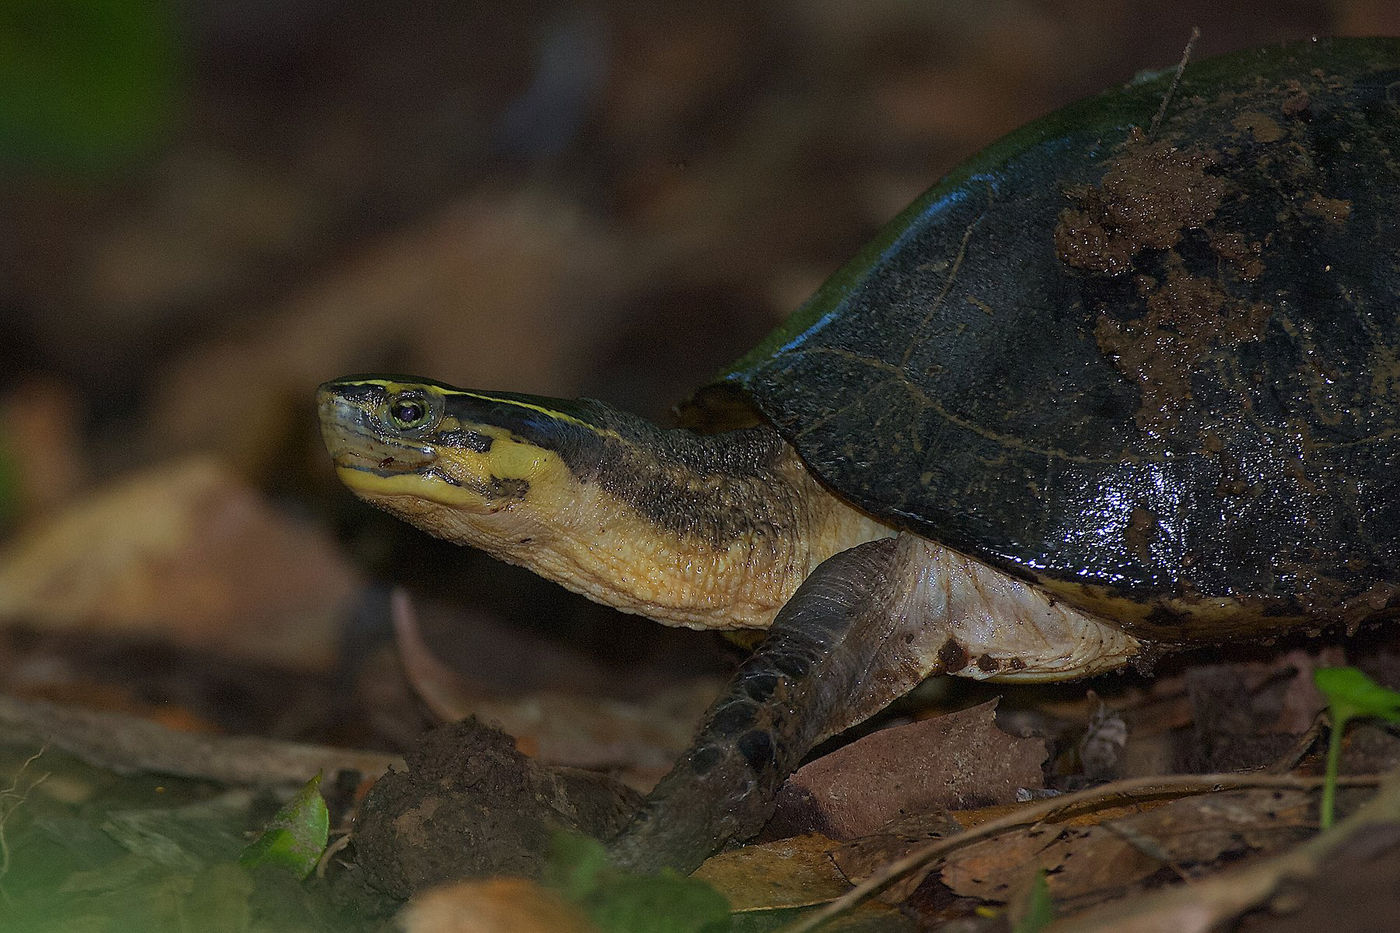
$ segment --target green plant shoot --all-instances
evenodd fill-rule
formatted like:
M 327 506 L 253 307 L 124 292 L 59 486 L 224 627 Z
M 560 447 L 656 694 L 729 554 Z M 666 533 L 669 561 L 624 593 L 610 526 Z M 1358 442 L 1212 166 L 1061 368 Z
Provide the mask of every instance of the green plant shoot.
M 1376 718 L 1391 722 L 1400 722 L 1400 693 L 1380 686 L 1354 667 L 1320 668 L 1314 674 L 1314 683 L 1328 700 L 1331 725 L 1324 789 L 1320 815 L 1320 827 L 1325 830 L 1333 826 L 1337 779 L 1339 774 L 1342 738 L 1346 725 L 1351 718 L 1364 717 Z
M 327 808 L 319 790 L 322 777 L 319 773 L 298 791 L 296 795 L 276 813 L 261 835 L 245 848 L 239 859 L 240 864 L 248 868 L 271 868 L 289 873 L 300 879 L 306 878 L 314 869 L 327 843 L 329 832 L 329 818 Z
M 1016 922 L 1013 928 L 1013 933 L 1037 933 L 1049 926 L 1055 917 L 1055 910 L 1050 893 L 1045 871 L 1042 869 L 1037 871 L 1030 890 L 1024 913 Z

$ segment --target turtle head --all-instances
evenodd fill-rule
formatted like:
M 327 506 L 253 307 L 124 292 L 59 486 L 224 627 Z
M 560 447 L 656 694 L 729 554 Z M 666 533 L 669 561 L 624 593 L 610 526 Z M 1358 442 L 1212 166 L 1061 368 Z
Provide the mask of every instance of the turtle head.
M 406 377 L 349 377 L 322 385 L 317 394 L 323 437 L 342 481 L 360 497 L 394 512 L 412 511 L 411 520 L 422 526 L 426 507 L 434 503 L 460 516 L 489 516 L 538 504 L 543 492 L 577 481 L 588 460 L 588 448 L 602 445 L 605 431 L 582 419 L 578 405 L 558 400 L 505 393 L 486 394 L 458 389 L 436 382 Z M 427 530 L 449 536 L 458 529 L 441 529 L 428 525 Z

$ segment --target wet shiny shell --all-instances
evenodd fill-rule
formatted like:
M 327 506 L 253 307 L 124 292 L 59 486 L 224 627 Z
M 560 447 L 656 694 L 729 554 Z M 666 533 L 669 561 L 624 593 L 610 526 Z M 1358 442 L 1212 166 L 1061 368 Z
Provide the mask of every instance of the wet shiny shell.
M 872 513 L 1045 584 L 1068 599 L 1115 614 L 1128 628 L 1175 640 L 1279 630 L 1304 620 L 1355 620 L 1400 604 L 1400 40 L 1334 40 L 1241 53 L 1190 64 L 1156 127 L 1152 125 L 1173 76 L 1165 72 L 1062 110 L 1005 138 L 958 169 L 900 216 L 784 325 L 730 374 L 830 487 Z

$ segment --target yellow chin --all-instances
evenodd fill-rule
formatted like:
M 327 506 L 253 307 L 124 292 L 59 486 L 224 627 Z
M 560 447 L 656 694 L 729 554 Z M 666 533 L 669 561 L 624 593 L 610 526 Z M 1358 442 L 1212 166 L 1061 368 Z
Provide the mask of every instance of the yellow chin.
M 423 500 L 474 514 L 490 514 L 500 509 L 501 505 L 489 503 L 484 497 L 468 488 L 451 484 L 438 477 L 427 476 L 416 473 L 405 473 L 386 476 L 348 467 L 337 467 L 337 474 L 341 481 L 356 494 L 373 501 L 385 498 L 406 497 Z

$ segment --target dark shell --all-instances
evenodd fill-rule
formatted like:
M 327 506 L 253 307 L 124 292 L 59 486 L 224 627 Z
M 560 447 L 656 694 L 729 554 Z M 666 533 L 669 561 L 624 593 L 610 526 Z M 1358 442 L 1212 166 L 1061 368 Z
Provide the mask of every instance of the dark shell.
M 1400 601 L 1400 40 L 1333 40 L 1246 52 L 1188 65 L 1156 128 L 1151 125 L 1173 78 L 1166 72 L 1059 111 L 992 145 L 911 206 L 730 374 L 830 487 L 874 514 L 1050 586 L 1070 599 L 1103 608 L 1158 638 L 1282 628 L 1303 619 L 1355 619 Z

